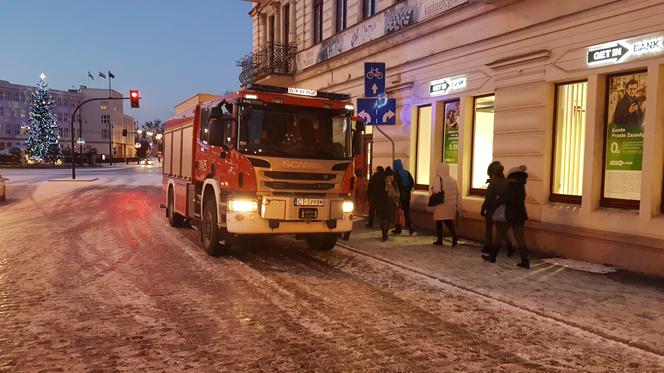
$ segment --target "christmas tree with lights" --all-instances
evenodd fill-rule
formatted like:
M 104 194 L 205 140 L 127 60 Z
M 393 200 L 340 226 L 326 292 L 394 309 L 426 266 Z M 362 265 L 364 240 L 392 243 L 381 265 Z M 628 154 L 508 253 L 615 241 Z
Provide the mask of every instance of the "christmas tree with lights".
M 29 114 L 29 125 L 27 133 L 28 137 L 26 141 L 26 150 L 28 161 L 32 163 L 52 164 L 61 162 L 61 148 L 59 142 L 58 128 L 55 114 L 54 112 L 55 104 L 49 92 L 48 86 L 45 80 L 45 75 L 41 74 L 40 81 L 32 95 L 33 101 Z

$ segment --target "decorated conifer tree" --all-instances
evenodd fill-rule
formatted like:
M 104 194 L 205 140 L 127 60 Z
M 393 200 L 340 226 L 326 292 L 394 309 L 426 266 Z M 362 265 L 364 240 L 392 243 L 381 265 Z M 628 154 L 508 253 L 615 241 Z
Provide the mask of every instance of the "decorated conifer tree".
M 61 160 L 61 153 L 56 116 L 54 112 L 55 105 L 47 84 L 45 80 L 46 76 L 42 73 L 40 81 L 32 95 L 33 101 L 29 114 L 29 127 L 27 132 L 26 149 L 28 160 L 35 163 L 48 163 L 52 164 Z

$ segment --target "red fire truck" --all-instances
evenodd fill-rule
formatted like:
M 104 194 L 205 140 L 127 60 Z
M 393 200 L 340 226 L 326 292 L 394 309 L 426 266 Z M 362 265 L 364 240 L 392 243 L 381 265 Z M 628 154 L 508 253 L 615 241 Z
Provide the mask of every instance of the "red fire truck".
M 310 249 L 332 250 L 338 237 L 352 230 L 353 194 L 355 180 L 353 156 L 361 151 L 363 123 L 353 121 L 353 108 L 348 95 L 300 89 L 259 85 L 250 85 L 236 93 L 202 102 L 190 112 L 167 120 L 164 131 L 163 202 L 170 225 L 179 226 L 186 221 L 200 230 L 202 245 L 208 254 L 216 255 L 236 237 L 243 235 L 278 234 L 295 234 L 296 238 L 306 239 Z

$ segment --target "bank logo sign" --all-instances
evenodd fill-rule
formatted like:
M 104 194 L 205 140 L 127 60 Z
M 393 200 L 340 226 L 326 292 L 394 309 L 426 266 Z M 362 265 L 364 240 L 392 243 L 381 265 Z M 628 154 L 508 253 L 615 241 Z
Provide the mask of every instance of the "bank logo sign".
M 429 82 L 429 92 L 431 96 L 440 96 L 445 95 L 463 90 L 467 87 L 467 75 L 457 75 L 459 76 L 448 77 L 433 81 Z
M 664 32 L 651 34 L 630 38 L 592 46 L 587 49 L 587 65 L 593 67 L 621 63 L 637 59 L 658 56 L 664 54 Z

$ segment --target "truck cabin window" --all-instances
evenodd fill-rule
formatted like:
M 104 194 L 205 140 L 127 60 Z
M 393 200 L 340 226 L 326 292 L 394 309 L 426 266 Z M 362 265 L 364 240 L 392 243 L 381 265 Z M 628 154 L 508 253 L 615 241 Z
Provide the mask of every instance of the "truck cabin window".
M 246 105 L 241 109 L 240 123 L 239 148 L 244 153 L 297 158 L 334 159 L 347 159 L 352 156 L 350 142 L 351 131 L 349 119 L 342 110 L 286 106 L 275 104 L 269 104 L 258 106 Z
M 231 103 L 223 102 L 218 105 L 210 109 L 205 109 L 202 113 L 202 119 L 208 118 L 206 122 L 203 122 L 202 130 L 202 134 L 207 135 L 204 141 L 207 140 L 211 146 L 223 146 L 231 149 L 233 141 L 233 118 L 232 113 L 233 107 Z

